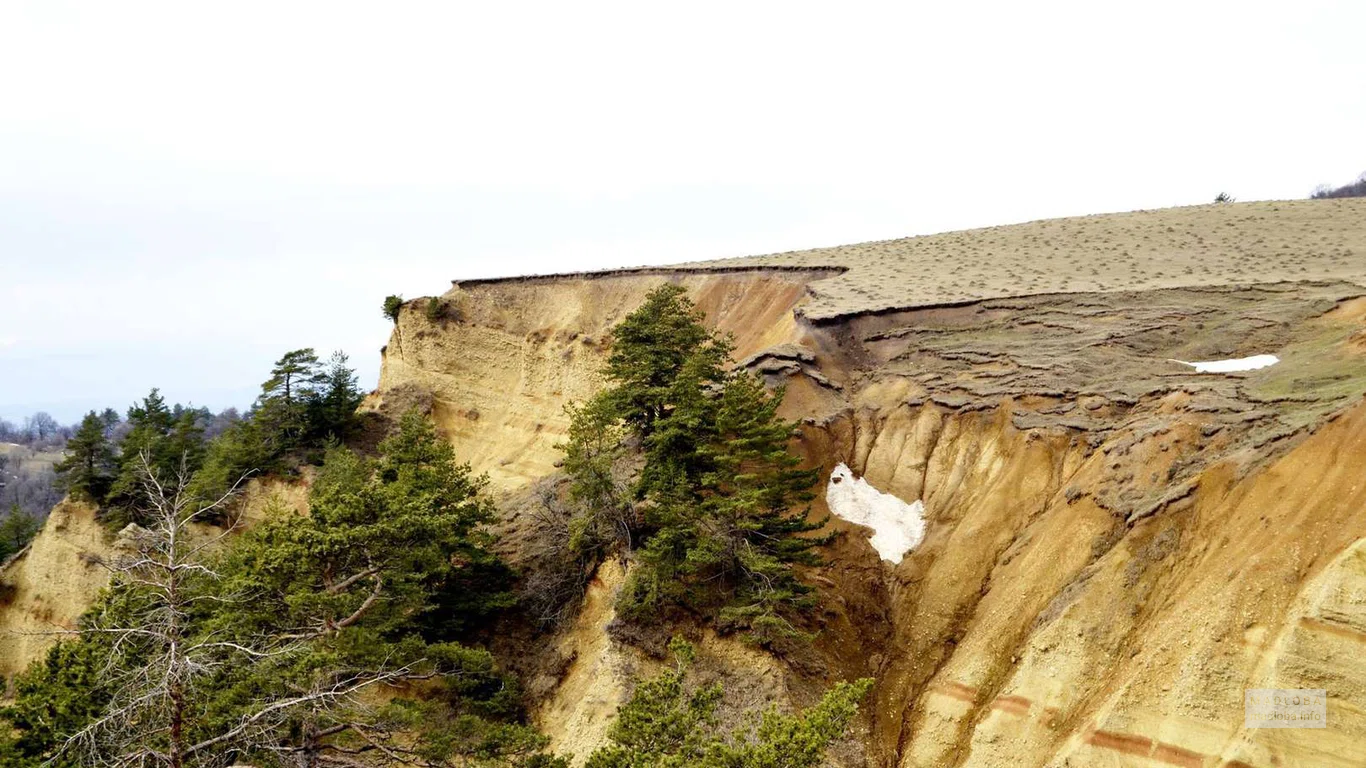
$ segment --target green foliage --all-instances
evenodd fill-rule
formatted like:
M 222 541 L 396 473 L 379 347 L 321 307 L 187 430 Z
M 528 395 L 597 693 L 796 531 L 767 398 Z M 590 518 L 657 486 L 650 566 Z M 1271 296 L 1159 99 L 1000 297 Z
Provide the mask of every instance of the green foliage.
M 144 459 L 154 471 L 167 476 L 173 475 L 180 470 L 181 455 L 174 452 L 169 439 L 178 422 L 157 389 L 153 388 L 143 400 L 128 408 L 127 417 L 130 428 L 120 444 L 118 470 L 105 500 L 108 506 L 125 513 L 119 516 L 119 522 L 138 519 L 138 511 L 134 508 L 140 496 Z M 191 472 L 198 467 L 188 466 Z
M 325 447 L 335 441 L 349 438 L 359 423 L 355 412 L 364 396 L 345 354 L 336 351 L 324 364 L 311 347 L 287 352 L 274 366 L 248 419 L 233 424 L 207 447 L 190 488 L 197 498 L 210 501 L 221 496 L 246 474 L 283 472 L 310 460 L 317 461 Z
M 492 539 L 481 527 L 492 520 L 492 507 L 481 494 L 486 481 L 455 461 L 452 449 L 417 410 L 402 416 L 396 433 L 379 445 L 380 459 L 369 460 L 341 447 L 330 450 L 310 493 L 308 517 L 278 516 L 243 536 L 224 564 L 226 590 L 251 597 L 219 611 L 209 623 L 223 637 L 242 638 L 301 633 L 314 636 L 306 654 L 242 669 L 214 709 L 222 721 L 238 717 L 250 703 L 282 686 L 298 687 L 322 674 L 337 678 L 363 670 L 411 666 L 413 674 L 432 677 L 432 699 L 424 703 L 401 700 L 387 708 L 376 725 L 421 733 L 417 741 L 430 759 L 465 759 L 532 760 L 544 746 L 544 738 L 515 722 L 520 713 L 516 681 L 498 670 L 490 653 L 455 642 L 479 620 L 511 604 L 511 573 L 491 551 Z
M 37 534 L 43 525 L 37 517 L 25 511 L 15 502 L 11 506 L 4 518 L 0 520 L 0 563 L 23 549 Z
M 485 480 L 456 462 L 451 448 L 419 412 L 404 414 L 394 435 L 380 444 L 378 459 L 368 459 L 342 448 L 331 449 L 310 493 L 310 515 L 301 517 L 279 512 L 243 535 L 216 561 L 184 568 L 179 607 L 168 613 L 161 604 L 168 593 L 137 579 L 118 579 L 83 623 L 86 628 L 103 628 L 63 643 L 20 678 L 15 703 L 0 714 L 0 746 L 0 765 L 35 765 L 52 756 L 61 740 L 127 698 L 123 682 L 162 662 L 166 637 L 176 636 L 202 663 L 194 683 L 184 687 L 186 744 L 225 733 L 263 707 L 311 692 L 343 689 L 371 679 L 394 683 L 384 705 L 342 698 L 330 706 L 284 708 L 252 730 L 253 741 L 225 740 L 222 754 L 260 767 L 280 765 L 273 753 L 252 745 L 266 741 L 287 747 L 300 756 L 344 756 L 377 743 L 419 765 L 566 768 L 567 762 L 544 753 L 547 738 L 523 724 L 517 680 L 499 668 L 491 653 L 459 642 L 475 622 L 510 604 L 509 572 L 492 553 L 492 540 L 481 527 L 492 519 L 492 505 L 481 495 Z M 164 749 L 163 713 L 153 711 L 135 721 L 150 748 Z M 143 635 L 153 616 L 176 616 L 174 634 Z M 247 656 L 233 657 L 240 648 L 256 649 Z M 117 625 L 135 630 L 109 633 Z
M 426 319 L 430 322 L 437 322 L 445 317 L 447 308 L 445 303 L 439 297 L 429 297 L 426 302 L 424 312 Z
M 43 765 L 59 768 L 76 768 L 82 763 L 74 757 L 50 759 L 64 738 L 80 729 L 99 716 L 112 697 L 114 688 L 109 671 L 119 643 L 112 634 L 93 632 L 53 645 L 43 658 L 15 677 L 11 702 L 0 710 L 0 765 L 25 768 Z M 145 596 L 136 590 L 121 594 L 106 589 L 81 619 L 81 629 L 127 621 L 136 606 Z M 145 661 L 141 655 L 134 653 L 122 659 L 124 666 L 135 669 Z
M 497 570 L 489 536 L 478 528 L 492 519 L 492 506 L 479 495 L 486 481 L 471 474 L 467 465 L 456 464 L 450 445 L 438 437 L 430 423 L 416 410 L 402 416 L 397 433 L 379 445 L 381 458 L 374 462 L 341 447 L 330 450 L 310 492 L 310 515 L 305 518 L 286 517 L 267 522 L 249 534 L 235 550 L 233 569 L 243 580 L 236 588 L 257 596 L 246 616 L 303 626 L 333 628 L 352 626 L 346 619 L 363 609 L 365 631 L 380 637 L 393 637 L 437 621 L 448 626 L 506 605 L 509 598 L 500 588 L 471 590 L 458 578 L 477 570 Z M 430 615 L 430 607 L 452 589 L 451 598 L 474 594 L 482 599 L 463 614 Z
M 321 381 L 320 361 L 312 347 L 289 351 L 273 366 L 270 378 L 261 385 L 261 392 L 252 415 L 266 433 L 272 435 L 283 450 L 290 450 L 299 445 L 308 429 L 309 401 L 314 398 Z
M 721 729 L 715 712 L 724 692 L 720 683 L 700 688 L 688 685 L 687 672 L 693 658 L 693 649 L 676 638 L 670 645 L 678 660 L 675 667 L 639 684 L 629 701 L 622 706 L 608 736 L 613 743 L 594 752 L 586 763 L 586 768 L 813 768 L 821 764 L 829 745 L 843 736 L 872 684 L 870 679 L 837 684 L 812 708 L 789 716 L 770 708 L 754 722 L 727 732 Z
M 113 481 L 116 464 L 115 452 L 106 435 L 107 423 L 92 410 L 83 420 L 74 435 L 67 441 L 65 458 L 54 466 L 59 482 L 72 496 L 97 503 L 104 499 Z
M 623 618 L 645 622 L 676 606 L 714 620 L 721 631 L 745 630 L 750 638 L 773 648 L 782 638 L 800 637 L 799 614 L 811 606 L 810 589 L 799 581 L 793 567 L 819 563 L 813 550 L 829 539 L 810 536 L 825 521 L 807 522 L 805 507 L 818 472 L 799 469 L 800 460 L 787 449 L 796 427 L 777 416 L 783 392 L 769 393 L 756 377 L 729 369 L 730 342 L 701 326 L 702 317 L 678 286 L 666 285 L 656 290 L 613 331 L 613 347 L 604 372 L 611 386 L 587 403 L 570 409 L 571 423 L 564 464 L 577 514 L 571 525 L 570 545 L 575 551 L 599 557 L 613 546 L 638 547 L 638 563 L 618 605 Z M 630 443 L 640 444 L 640 466 L 632 485 L 621 480 L 632 471 Z
M 643 304 L 613 329 L 611 350 L 604 372 L 614 384 L 613 391 L 620 417 L 636 435 L 643 437 L 652 433 L 656 421 L 662 417 L 671 400 L 671 389 L 680 369 L 689 361 L 704 375 L 718 371 L 728 358 L 731 347 L 729 342 L 711 333 L 702 325 L 703 315 L 687 298 L 685 289 L 680 286 L 667 284 L 651 292 Z
M 66 734 L 76 731 L 98 715 L 108 698 L 108 692 L 100 679 L 103 653 L 108 650 L 93 643 L 76 641 L 59 644 L 50 649 L 44 659 L 17 676 L 14 682 L 14 703 L 0 710 L 0 721 L 14 731 L 10 737 L 0 735 L 0 765 L 24 768 L 43 764 L 50 751 Z M 77 765 L 76 760 L 63 760 L 54 764 L 63 768 Z
M 306 438 L 317 444 L 333 439 L 345 440 L 355 432 L 358 422 L 356 411 L 364 397 L 354 371 L 349 365 L 349 357 L 340 351 L 336 351 L 318 371 L 318 386 L 307 396 L 308 412 Z
M 631 504 L 630 455 L 624 445 L 625 433 L 611 392 L 600 394 L 581 405 L 571 404 L 565 408 L 570 420 L 568 439 L 560 447 L 565 453 L 563 466 L 570 479 L 570 496 L 579 511 L 570 521 L 570 536 L 567 546 L 571 553 L 585 561 L 598 562 L 615 545 L 630 549 L 639 523 Z
M 404 302 L 401 295 L 389 295 L 383 300 L 382 310 L 385 317 L 397 324 Z
M 251 473 L 270 473 L 284 468 L 278 446 L 272 443 L 262 426 L 252 419 L 234 422 L 207 446 L 201 468 L 194 475 L 189 486 L 190 493 L 198 499 L 213 500 L 223 496 L 243 477 Z

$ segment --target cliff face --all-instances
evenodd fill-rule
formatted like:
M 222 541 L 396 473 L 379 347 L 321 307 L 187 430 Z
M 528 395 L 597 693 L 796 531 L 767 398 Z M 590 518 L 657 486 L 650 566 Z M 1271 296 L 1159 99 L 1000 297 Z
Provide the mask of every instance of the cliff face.
M 481 283 L 446 294 L 448 319 L 430 322 L 417 301 L 404 310 L 385 350 L 379 387 L 368 406 L 375 408 L 400 408 L 409 402 L 430 402 L 437 424 L 454 443 L 458 454 L 503 489 L 514 489 L 550 473 L 559 454 L 554 447 L 568 427 L 564 405 L 590 397 L 600 385 L 597 377 L 608 330 L 636 306 L 647 292 L 667 279 L 663 274 L 632 274 L 606 279 L 595 277 Z M 717 326 L 736 335 L 737 354 L 741 356 L 793 339 L 798 332 L 792 309 L 805 299 L 805 285 L 822 270 L 682 275 L 678 277 Z
M 75 628 L 75 622 L 86 609 L 94 595 L 108 583 L 108 571 L 98 565 L 98 561 L 113 554 L 113 542 L 95 518 L 95 509 L 91 506 L 64 500 L 53 509 L 43 529 L 29 547 L 0 569 L 0 683 L 7 681 L 45 651 L 60 636 L 55 633 Z
M 29 546 L 0 567 L 0 700 L 4 699 L 11 680 L 62 638 L 62 633 L 75 629 L 79 619 L 109 581 L 111 571 L 101 563 L 121 555 L 119 536 L 112 534 L 97 518 L 94 506 L 66 499 L 57 505 Z M 248 523 L 263 519 L 269 505 L 276 504 L 299 510 L 307 509 L 306 483 L 271 480 L 252 480 L 244 489 L 239 512 Z M 190 531 L 197 536 L 216 537 L 222 530 L 196 524 Z
M 529 483 L 554 473 L 566 402 L 592 394 L 608 329 L 665 279 L 685 285 L 713 325 L 737 335 L 737 359 L 789 388 L 783 411 L 804 425 L 796 448 L 827 473 L 841 462 L 881 491 L 925 503 L 926 541 L 896 565 L 882 561 L 867 541 L 869 531 L 832 517 L 829 526 L 844 532 L 809 576 L 824 593 L 817 659 L 790 668 L 723 638 L 710 638 L 704 652 L 747 702 L 803 703 L 830 680 L 871 674 L 879 680 L 869 718 L 837 758 L 844 766 L 1361 765 L 1366 749 L 1366 389 L 1366 301 L 1357 285 L 1334 280 L 1018 298 L 812 319 L 804 313 L 818 282 L 840 272 L 756 270 L 628 273 L 458 285 L 442 298 L 454 310 L 444 321 L 427 321 L 418 302 L 405 308 L 385 353 L 382 381 L 371 408 L 428 404 L 445 433 L 508 500 L 529 493 Z M 558 745 L 584 754 L 602 735 L 631 675 L 652 663 L 604 634 L 619 573 L 608 569 L 595 583 L 577 620 L 547 649 L 563 661 L 537 715 Z M 1327 688 L 1328 730 L 1244 730 L 1244 688 Z M 1274 353 L 1281 362 L 1258 371 L 1204 375 L 1171 360 L 1208 360 Z

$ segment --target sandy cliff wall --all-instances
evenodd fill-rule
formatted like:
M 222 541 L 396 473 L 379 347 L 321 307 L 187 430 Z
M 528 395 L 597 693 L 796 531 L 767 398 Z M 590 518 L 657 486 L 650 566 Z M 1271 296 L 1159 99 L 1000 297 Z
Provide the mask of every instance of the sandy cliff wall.
M 0 571 L 0 680 L 7 681 L 58 639 L 57 633 L 73 629 L 95 593 L 108 583 L 109 572 L 97 562 L 113 554 L 113 539 L 95 519 L 95 509 L 88 505 L 64 500 L 53 509 L 42 531 L 26 549 Z
M 120 555 L 118 538 L 97 519 L 95 507 L 67 499 L 56 506 L 29 547 L 0 568 L 0 700 L 14 675 L 42 656 L 51 645 L 61 639 L 61 633 L 73 629 L 100 590 L 109 583 L 110 570 L 100 563 Z M 307 509 L 307 483 L 276 480 L 253 480 L 243 489 L 238 509 L 246 526 L 262 519 L 273 505 L 300 510 Z M 216 536 L 220 529 L 195 526 L 197 535 Z
M 733 274 L 628 275 L 480 284 L 446 293 L 459 318 L 428 323 L 417 302 L 406 308 L 393 334 L 373 408 L 427 402 L 458 449 L 508 494 L 553 471 L 567 402 L 593 393 L 607 330 L 664 279 L 684 283 L 714 325 L 737 334 L 739 358 L 789 388 L 784 413 L 804 423 L 799 449 L 826 472 L 842 461 L 879 489 L 926 503 L 926 542 L 895 567 L 880 560 L 861 529 L 834 518 L 829 525 L 845 532 L 810 579 L 824 588 L 818 663 L 785 670 L 781 682 L 759 686 L 774 668 L 716 643 L 717 664 L 772 700 L 801 703 L 831 680 L 872 673 L 879 681 L 869 719 L 841 764 L 886 766 L 1072 766 L 1362 765 L 1366 749 L 1366 554 L 1366 348 L 1366 307 L 1355 285 L 1330 282 L 994 300 L 968 306 L 856 316 L 813 324 L 793 315 L 809 298 L 803 284 L 823 273 L 760 272 Z M 539 709 L 540 723 L 578 753 L 597 743 L 634 667 L 630 651 L 603 639 L 612 574 L 597 583 L 581 618 L 557 643 L 568 662 L 562 684 Z M 1242 729 L 1244 688 L 1327 687 L 1331 701 L 1329 731 Z M 1263 353 L 1281 356 L 1278 366 L 1247 374 L 1200 376 L 1165 359 L 1211 359 Z
M 439 426 L 476 470 L 488 473 L 498 488 L 512 489 L 550 473 L 559 453 L 553 448 L 567 430 L 566 403 L 590 397 L 600 385 L 596 374 L 603 361 L 607 332 L 652 289 L 670 279 L 684 284 L 715 326 L 735 335 L 739 356 L 789 340 L 799 333 L 791 311 L 806 299 L 805 284 L 820 271 L 744 272 L 674 277 L 654 274 L 480 283 L 448 291 L 449 318 L 436 322 L 427 321 L 422 299 L 406 305 L 385 350 L 379 389 L 368 405 L 375 408 L 401 408 L 412 401 L 429 400 Z

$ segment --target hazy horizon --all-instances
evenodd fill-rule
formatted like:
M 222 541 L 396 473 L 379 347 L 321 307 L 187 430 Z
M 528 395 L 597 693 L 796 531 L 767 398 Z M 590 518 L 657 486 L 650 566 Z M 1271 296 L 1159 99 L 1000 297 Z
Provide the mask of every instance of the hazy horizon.
M 42 409 L 69 423 L 91 408 L 125 408 L 155 385 L 170 402 L 246 408 L 273 361 L 290 348 L 346 351 L 367 389 L 374 387 L 389 325 L 379 311 L 385 294 L 436 295 L 454 279 L 658 264 L 834 245 L 1055 217 L 1205 203 L 1223 190 L 1241 199 L 1303 199 L 1319 183 L 1345 184 L 1366 169 L 1366 64 L 1358 54 L 1366 7 L 1351 2 L 1151 4 L 1129 9 L 1081 3 L 916 8 L 874 2 L 813 9 L 782 3 L 717 3 L 659 10 L 630 3 L 370 6 L 357 4 L 238 4 L 220 10 L 181 4 L 32 2 L 0 7 L 0 62 L 6 70 L 0 119 L 0 416 L 13 421 Z

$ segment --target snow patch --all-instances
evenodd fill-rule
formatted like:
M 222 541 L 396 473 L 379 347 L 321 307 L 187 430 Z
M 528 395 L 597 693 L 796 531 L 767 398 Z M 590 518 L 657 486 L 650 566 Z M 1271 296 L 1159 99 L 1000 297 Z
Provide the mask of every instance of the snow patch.
M 1264 354 L 1245 358 L 1210 361 L 1190 362 L 1173 359 L 1170 361 L 1193 367 L 1197 373 L 1222 373 L 1255 370 L 1271 366 L 1279 362 L 1279 358 L 1274 355 Z
M 870 538 L 870 543 L 883 559 L 898 564 L 907 552 L 916 548 L 923 540 L 925 532 L 924 505 L 920 499 L 910 504 L 893 495 L 881 492 L 861 478 L 856 478 L 846 465 L 841 462 L 832 472 L 826 491 L 827 504 L 835 515 L 852 523 L 872 528 L 874 533 Z

